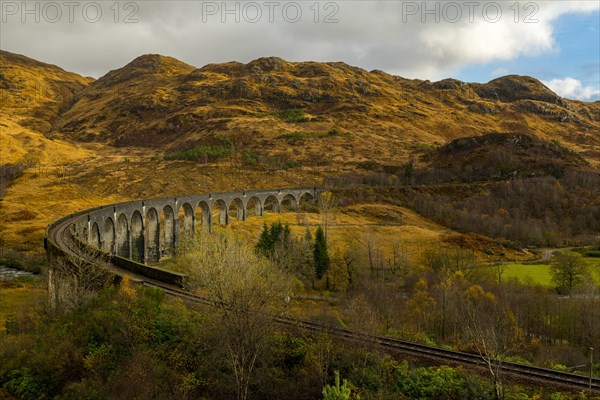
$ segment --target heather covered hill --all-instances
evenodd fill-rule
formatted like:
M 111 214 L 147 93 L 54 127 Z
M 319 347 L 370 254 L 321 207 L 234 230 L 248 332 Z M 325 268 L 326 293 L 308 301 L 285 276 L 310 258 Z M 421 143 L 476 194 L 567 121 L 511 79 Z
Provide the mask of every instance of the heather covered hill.
M 592 171 L 589 164 L 581 155 L 562 145 L 557 140 L 545 141 L 533 135 L 504 133 L 492 133 L 479 136 L 455 139 L 422 158 L 429 161 L 430 168 L 422 173 L 422 181 L 433 182 L 467 182 L 487 180 L 498 180 L 546 176 L 561 177 L 571 170 Z
M 79 155 L 72 145 L 62 142 L 49 140 L 44 136 L 53 130 L 61 114 L 72 106 L 78 93 L 82 91 L 93 79 L 85 78 L 52 65 L 43 63 L 21 55 L 0 51 L 0 108 L 1 112 L 0 131 L 0 175 L 3 179 L 0 185 L 0 194 L 6 182 L 5 169 L 14 169 L 41 163 L 55 164 L 75 158 Z
M 326 157 L 326 163 L 351 167 L 375 159 L 382 164 L 393 164 L 416 148 L 442 144 L 456 138 L 479 135 L 493 131 L 532 134 L 546 140 L 556 140 L 582 155 L 592 163 L 598 158 L 600 119 L 600 102 L 587 103 L 560 98 L 535 78 L 513 75 L 499 78 L 485 84 L 470 84 L 451 79 L 435 82 L 403 79 L 380 71 L 367 71 L 341 63 L 289 62 L 278 58 L 261 58 L 246 64 L 235 62 L 208 65 L 197 69 L 172 58 L 156 55 L 145 55 L 91 83 L 80 95 L 77 102 L 61 116 L 54 134 L 78 141 L 96 141 L 117 146 L 140 146 L 160 149 L 166 153 L 191 149 L 199 145 L 233 144 L 238 151 L 247 150 L 260 155 L 291 159 L 303 165 L 313 165 Z
M 75 101 L 75 96 L 93 80 L 64 70 L 54 65 L 46 64 L 24 56 L 0 50 L 0 88 L 2 92 L 0 103 L 3 118 L 18 117 L 21 124 L 34 130 L 47 133 L 52 130 L 54 124 L 61 113 L 69 109 Z
M 600 102 L 590 103 L 561 99 L 533 77 L 508 76 L 483 84 L 470 84 L 451 79 L 435 82 L 403 79 L 378 71 L 366 71 L 343 63 L 289 62 L 276 58 L 261 58 L 246 64 L 235 62 L 206 65 L 200 69 L 164 55 L 145 55 L 95 81 L 16 54 L 2 52 L 0 71 L 2 118 L 0 125 L 0 194 L 3 198 L 0 222 L 0 244 L 17 244 L 27 250 L 37 248 L 46 224 L 59 216 L 85 208 L 133 198 L 169 196 L 201 191 L 222 191 L 251 187 L 321 185 L 324 176 L 355 172 L 367 174 L 384 172 L 396 178 L 385 182 L 450 183 L 537 177 L 571 180 L 573 169 L 585 175 L 598 166 L 600 143 Z M 410 157 L 415 161 L 413 175 L 405 176 Z

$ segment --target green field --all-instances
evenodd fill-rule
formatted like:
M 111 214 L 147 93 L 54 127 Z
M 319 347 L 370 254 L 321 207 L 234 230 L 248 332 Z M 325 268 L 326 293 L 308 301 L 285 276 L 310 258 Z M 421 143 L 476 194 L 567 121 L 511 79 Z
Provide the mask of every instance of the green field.
M 550 265 L 546 264 L 533 264 L 511 263 L 505 265 L 503 277 L 506 280 L 516 278 L 522 283 L 530 282 L 544 286 L 552 287 L 552 276 L 550 270 Z
M 510 263 L 505 265 L 503 277 L 506 280 L 515 278 L 524 283 L 530 282 L 536 284 L 549 287 L 553 286 L 550 264 L 534 264 Z M 583 259 L 587 264 L 593 279 L 600 284 L 600 259 L 596 258 L 584 257 Z

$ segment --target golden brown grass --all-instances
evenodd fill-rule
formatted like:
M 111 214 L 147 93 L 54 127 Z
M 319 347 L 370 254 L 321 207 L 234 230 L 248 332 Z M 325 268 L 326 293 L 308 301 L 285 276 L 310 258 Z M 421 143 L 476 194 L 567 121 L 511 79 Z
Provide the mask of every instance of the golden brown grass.
M 47 298 L 46 291 L 44 287 L 38 282 L 13 283 L 9 282 L 0 282 L 0 330 L 4 329 L 5 322 L 10 315 L 31 311 L 37 307 L 42 307 Z

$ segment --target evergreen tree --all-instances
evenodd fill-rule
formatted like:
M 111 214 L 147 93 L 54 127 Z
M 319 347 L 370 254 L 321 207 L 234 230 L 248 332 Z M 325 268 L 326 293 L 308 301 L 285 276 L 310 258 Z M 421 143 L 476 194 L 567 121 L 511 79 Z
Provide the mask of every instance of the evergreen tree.
M 272 223 L 269 236 L 269 247 L 271 251 L 273 250 L 276 243 L 278 242 L 282 235 L 284 229 L 282 224 L 279 220 L 278 222 Z
M 330 262 L 327 250 L 327 245 L 325 236 L 322 228 L 319 226 L 316 232 L 314 247 L 314 253 L 315 273 L 318 279 L 322 278 L 327 271 L 329 267 Z
M 272 223 L 270 227 L 265 223 L 264 223 L 262 232 L 254 249 L 259 253 L 267 257 L 271 258 L 275 257 L 275 253 L 279 253 L 279 258 L 289 250 L 291 238 L 291 231 L 288 223 L 284 225 L 279 221 L 278 222 Z
M 340 380 L 339 371 L 335 370 L 335 381 L 334 385 L 327 385 L 323 388 L 322 392 L 323 396 L 323 400 L 350 400 L 352 397 L 352 390 L 347 380 L 345 378 L 342 384 L 340 384 Z
M 268 256 L 270 249 L 270 231 L 268 226 L 266 222 L 265 222 L 263 226 L 263 229 L 260 236 L 259 240 L 256 245 L 255 249 L 258 253 L 263 255 Z
M 272 237 L 273 242 L 273 246 L 269 257 L 282 269 L 291 271 L 293 268 L 293 245 L 291 237 L 291 231 L 288 223 L 282 226 L 280 222 L 276 229 L 280 232 L 275 232 L 272 234 L 277 235 Z

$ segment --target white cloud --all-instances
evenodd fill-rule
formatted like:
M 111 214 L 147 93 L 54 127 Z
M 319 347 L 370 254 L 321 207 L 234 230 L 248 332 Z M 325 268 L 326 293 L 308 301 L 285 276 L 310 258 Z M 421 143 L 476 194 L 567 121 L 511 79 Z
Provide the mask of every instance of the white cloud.
M 508 75 L 509 74 L 509 70 L 503 67 L 500 67 L 491 72 L 491 74 L 490 74 L 492 78 L 495 78 Z
M 593 100 L 598 100 L 600 97 L 600 91 L 599 87 L 583 86 L 579 80 L 569 77 L 562 79 L 553 79 L 549 81 L 541 81 L 553 91 L 562 97 L 586 101 Z
M 126 24 L 122 21 L 131 9 L 121 11 L 115 24 L 113 2 L 100 2 L 103 12 L 102 21 L 91 23 L 81 19 L 81 11 L 86 2 L 75 11 L 75 23 L 67 21 L 68 12 L 64 10 L 62 19 L 56 23 L 35 22 L 30 14 L 23 24 L 20 13 L 23 2 L 3 1 L 17 6 L 17 15 L 3 13 L 0 40 L 1 48 L 53 63 L 86 75 L 99 76 L 111 69 L 118 68 L 144 52 L 170 55 L 197 66 L 209 63 L 235 60 L 245 62 L 263 56 L 277 56 L 293 61 L 342 61 L 368 69 L 380 69 L 409 78 L 436 79 L 448 77 L 467 65 L 514 59 L 520 56 L 557 51 L 552 23 L 564 13 L 599 11 L 600 3 L 593 1 L 559 1 L 519 2 L 520 10 L 516 16 L 513 2 L 445 2 L 365 0 L 318 2 L 319 14 L 315 14 L 314 2 L 295 2 L 302 8 L 302 16 L 296 24 L 289 21 L 294 16 L 293 7 L 288 10 L 286 21 L 283 9 L 294 2 L 283 0 L 274 10 L 274 21 L 269 21 L 270 11 L 265 2 L 256 2 L 262 9 L 262 15 L 256 23 L 245 21 L 243 9 L 245 2 L 228 2 L 227 7 L 235 14 L 225 14 L 222 1 L 139 1 L 138 23 Z M 217 7 L 215 15 L 205 15 L 207 3 Z M 333 12 L 337 23 L 324 23 L 324 19 Z M 525 23 L 524 19 L 532 13 L 538 23 Z M 459 4 L 460 18 L 454 9 L 449 8 L 447 4 Z M 489 3 L 502 5 L 501 16 L 494 7 L 488 7 Z M 539 5 L 539 9 L 524 9 L 525 4 Z M 338 8 L 326 8 L 326 4 L 337 4 Z M 479 4 L 471 9 L 468 4 Z M 236 24 L 236 11 L 240 17 Z

